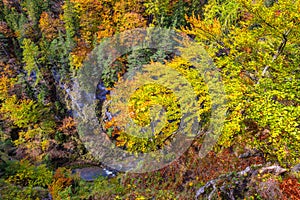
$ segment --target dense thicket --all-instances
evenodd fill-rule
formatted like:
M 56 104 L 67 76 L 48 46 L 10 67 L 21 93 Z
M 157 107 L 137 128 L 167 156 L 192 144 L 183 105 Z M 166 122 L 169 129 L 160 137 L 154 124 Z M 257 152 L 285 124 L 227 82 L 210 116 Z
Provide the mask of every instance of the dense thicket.
M 202 137 L 197 137 L 188 153 L 168 168 L 153 173 L 136 176 L 134 180 L 129 177 L 108 180 L 100 179 L 93 185 L 85 183 L 71 177 L 70 170 L 62 167 L 77 161 L 88 163 L 93 159 L 80 140 L 72 114 L 69 92 L 72 88 L 72 79 L 83 66 L 83 62 L 91 51 L 105 38 L 130 29 L 152 27 L 161 27 L 181 31 L 192 38 L 207 51 L 221 75 L 226 94 L 227 103 L 226 118 L 218 143 L 206 158 L 205 162 L 223 163 L 233 158 L 231 154 L 240 154 L 249 149 L 254 149 L 261 154 L 260 162 L 270 161 L 288 168 L 300 162 L 300 99 L 299 94 L 300 80 L 300 1 L 262 0 L 253 1 L 243 0 L 147 0 L 0 0 L 0 7 L 0 170 L 0 198 L 8 199 L 14 197 L 21 199 L 32 199 L 38 197 L 47 187 L 54 199 L 77 198 L 123 198 L 133 199 L 141 196 L 167 199 L 184 197 L 180 193 L 192 193 L 209 178 L 201 174 L 203 169 L 208 168 L 214 172 L 207 172 L 214 178 L 217 170 L 204 164 L 196 155 L 201 145 Z M 132 52 L 123 56 L 101 74 L 104 86 L 111 89 L 127 70 L 145 64 L 162 67 L 171 67 L 183 74 L 195 89 L 198 100 L 200 123 L 209 123 L 211 105 L 207 87 L 202 79 L 186 59 L 163 52 L 146 49 Z M 112 119 L 104 124 L 109 136 L 119 146 L 133 152 L 147 152 L 168 143 L 167 139 L 177 126 L 181 118 L 173 95 L 168 89 L 152 84 L 136 91 L 132 104 L 133 119 L 142 124 L 149 123 L 148 113 L 150 105 L 159 104 L 160 100 L 150 96 L 160 96 L 170 108 L 167 114 L 173 120 L 165 130 L 167 135 L 159 137 L 155 143 L 134 138 L 116 129 L 118 125 Z M 218 173 L 236 170 L 245 165 L 236 160 L 236 165 Z M 156 192 L 148 190 L 154 183 Z M 259 161 L 249 160 L 249 165 Z M 217 152 L 222 152 L 217 156 L 211 156 Z M 139 188 L 135 188 L 134 184 L 139 184 Z M 146 105 L 145 101 L 153 102 Z M 164 181 L 163 187 L 158 186 Z

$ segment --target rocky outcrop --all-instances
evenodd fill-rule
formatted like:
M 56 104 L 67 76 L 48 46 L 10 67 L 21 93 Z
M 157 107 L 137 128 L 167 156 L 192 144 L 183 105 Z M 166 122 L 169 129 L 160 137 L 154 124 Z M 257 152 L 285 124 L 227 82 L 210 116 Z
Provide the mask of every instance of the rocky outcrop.
M 269 165 L 265 166 L 259 165 L 249 166 L 244 170 L 239 172 L 233 172 L 219 177 L 206 183 L 206 184 L 197 190 L 195 197 L 197 199 L 224 199 L 231 200 L 244 199 L 247 197 L 254 197 L 255 199 L 259 197 L 263 199 L 270 199 L 274 200 L 279 199 L 285 199 L 284 195 L 280 188 L 279 177 L 285 173 L 289 171 L 293 172 L 299 170 L 300 165 L 296 165 L 295 167 L 290 170 L 283 168 L 278 165 Z

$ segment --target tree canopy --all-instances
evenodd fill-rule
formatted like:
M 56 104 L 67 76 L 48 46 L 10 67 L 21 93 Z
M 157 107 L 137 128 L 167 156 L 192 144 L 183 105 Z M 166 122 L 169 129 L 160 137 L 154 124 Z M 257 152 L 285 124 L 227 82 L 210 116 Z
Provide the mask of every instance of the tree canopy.
M 148 198 L 167 199 L 189 199 L 194 198 L 195 189 L 220 174 L 239 170 L 248 165 L 255 164 L 276 163 L 283 167 L 290 168 L 300 163 L 300 34 L 300 1 L 293 0 L 142 0 L 0 0 L 0 193 L 0 198 L 38 199 L 37 186 L 50 192 L 55 199 L 104 199 L 144 199 Z M 114 90 L 125 87 L 124 73 L 131 75 L 143 66 L 164 69 L 170 68 L 182 75 L 192 88 L 197 100 L 195 106 L 201 133 L 195 137 L 187 152 L 168 166 L 155 172 L 113 178 L 108 180 L 100 178 L 94 185 L 82 182 L 73 177 L 72 172 L 68 167 L 71 163 L 100 163 L 87 149 L 80 137 L 81 132 L 76 123 L 76 113 L 72 108 L 72 93 L 76 77 L 90 78 L 82 73 L 89 57 L 97 47 L 115 35 L 139 28 L 147 29 L 152 27 L 175 31 L 186 36 L 197 45 L 203 47 L 212 60 L 225 91 L 224 96 L 226 104 L 224 120 L 221 126 L 212 120 L 213 103 L 209 91 L 215 89 L 208 87 L 205 79 L 187 58 L 169 51 L 172 47 L 162 38 L 150 38 L 165 47 L 161 49 L 135 49 L 120 56 L 112 63 L 99 72 L 99 82 L 94 95 L 99 101 L 96 113 L 106 138 L 118 147 L 134 154 L 145 153 L 166 147 L 174 140 L 174 134 L 182 121 L 184 108 L 178 104 L 180 100 L 170 88 L 157 84 L 147 84 L 135 90 L 128 102 L 117 104 L 118 110 L 130 113 L 128 119 L 141 126 L 150 127 L 152 120 L 160 116 L 159 110 L 163 109 L 167 111 L 155 130 L 144 134 L 153 134 L 151 139 L 133 136 L 120 127 L 125 124 L 123 115 L 110 117 L 107 113 L 116 105 L 112 103 L 111 98 L 123 98 L 126 94 L 126 88 L 117 96 L 112 96 Z M 215 145 L 203 159 L 198 154 L 210 123 L 220 127 L 221 133 Z M 298 191 L 291 199 L 299 199 L 299 172 L 292 179 L 294 187 L 287 181 L 280 182 L 283 195 Z M 240 161 L 240 155 L 253 150 L 260 155 L 245 161 Z M 183 52 L 192 53 L 199 50 L 189 46 L 181 47 Z M 101 47 L 98 53 L 104 56 L 115 53 Z M 263 195 L 253 194 L 253 199 L 260 199 Z M 119 49 L 127 42 L 120 39 Z M 182 79 L 174 79 L 174 85 Z M 154 191 L 148 191 L 153 185 Z M 188 93 L 181 92 L 182 97 Z M 127 84 L 135 86 L 133 82 Z

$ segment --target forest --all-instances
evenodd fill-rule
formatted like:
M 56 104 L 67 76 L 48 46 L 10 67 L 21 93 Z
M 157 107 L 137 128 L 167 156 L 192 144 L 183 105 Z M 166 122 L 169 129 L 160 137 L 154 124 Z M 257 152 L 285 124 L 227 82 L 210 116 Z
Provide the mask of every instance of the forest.
M 154 199 L 265 200 L 300 200 L 300 0 L 0 0 L 0 200 L 25 200 L 30 199 L 51 200 L 80 199 L 95 200 L 125 199 L 132 200 Z

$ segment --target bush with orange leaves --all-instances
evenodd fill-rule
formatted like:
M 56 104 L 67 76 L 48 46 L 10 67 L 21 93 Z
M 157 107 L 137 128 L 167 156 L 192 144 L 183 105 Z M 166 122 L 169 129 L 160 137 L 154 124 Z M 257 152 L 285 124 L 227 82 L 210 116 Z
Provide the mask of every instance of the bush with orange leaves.
M 285 197 L 284 199 L 295 200 L 299 200 L 300 198 L 300 185 L 299 181 L 295 178 L 293 178 L 289 177 L 289 178 L 284 179 L 282 183 L 280 184 L 280 188 Z
M 41 15 L 39 22 L 39 26 L 42 32 L 47 40 L 50 41 L 57 37 L 58 37 L 59 32 L 63 31 L 64 30 L 63 23 L 60 19 L 56 19 L 47 12 L 43 12 Z
M 58 168 L 55 173 L 53 177 L 53 181 L 49 186 L 50 195 L 51 194 L 53 199 L 61 199 L 61 197 L 60 193 L 62 192 L 71 186 L 73 182 L 73 179 L 70 177 L 71 171 L 65 168 Z
M 65 117 L 62 122 L 62 124 L 58 129 L 58 130 L 63 132 L 63 133 L 67 135 L 71 135 L 74 134 L 75 130 L 76 132 L 76 124 L 73 118 L 71 117 Z

